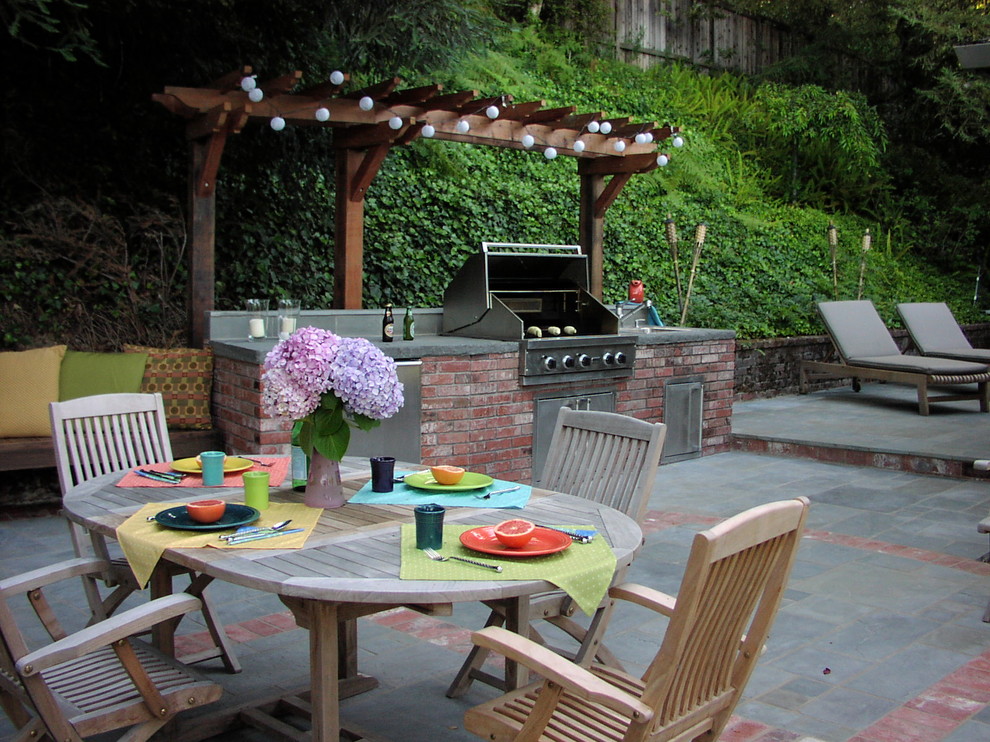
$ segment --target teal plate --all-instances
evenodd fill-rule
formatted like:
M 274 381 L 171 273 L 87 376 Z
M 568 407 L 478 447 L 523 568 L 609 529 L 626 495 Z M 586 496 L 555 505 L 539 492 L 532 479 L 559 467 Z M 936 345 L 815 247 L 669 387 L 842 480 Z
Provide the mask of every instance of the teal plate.
M 260 513 L 257 509 L 244 505 L 228 503 L 223 516 L 217 522 L 206 524 L 200 523 L 191 519 L 184 505 L 170 508 L 159 512 L 154 517 L 155 521 L 165 527 L 183 530 L 214 531 L 234 528 L 252 523 L 259 519 Z
M 440 492 L 458 492 L 475 490 L 487 487 L 494 483 L 494 479 L 490 476 L 478 473 L 466 472 L 460 481 L 453 485 L 442 485 L 435 480 L 430 472 L 418 472 L 404 476 L 404 483 L 414 488 Z

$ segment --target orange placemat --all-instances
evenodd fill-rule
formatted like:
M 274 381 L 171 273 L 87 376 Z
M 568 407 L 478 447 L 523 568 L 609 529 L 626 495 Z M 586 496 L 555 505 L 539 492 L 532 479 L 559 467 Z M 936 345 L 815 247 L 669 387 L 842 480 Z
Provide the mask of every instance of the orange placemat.
M 246 471 L 266 471 L 270 473 L 269 487 L 278 487 L 286 480 L 291 460 L 287 457 L 277 457 L 253 456 L 251 457 L 271 465 L 256 464 Z M 120 487 L 163 487 L 167 488 L 177 486 L 167 482 L 159 481 L 138 475 L 130 469 L 116 485 Z M 243 487 L 242 471 L 224 475 L 223 487 Z M 180 486 L 187 487 L 202 487 L 203 483 L 201 475 L 195 474 L 187 474 L 183 478 Z M 169 462 L 144 465 L 138 468 L 154 471 L 165 472 L 172 472 Z

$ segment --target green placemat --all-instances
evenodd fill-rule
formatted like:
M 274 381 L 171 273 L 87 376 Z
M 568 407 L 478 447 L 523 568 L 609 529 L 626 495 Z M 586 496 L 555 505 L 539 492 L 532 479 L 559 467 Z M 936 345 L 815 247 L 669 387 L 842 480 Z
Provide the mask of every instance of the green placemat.
M 473 551 L 462 546 L 459 540 L 459 535 L 477 525 L 444 525 L 444 547 L 438 551 L 445 555 L 460 556 L 503 566 L 503 572 L 499 574 L 468 564 L 453 561 L 439 562 L 432 560 L 415 547 L 415 524 L 402 524 L 400 578 L 412 580 L 546 580 L 563 589 L 588 616 L 592 615 L 609 587 L 616 568 L 616 559 L 610 547 L 600 535 L 588 544 L 573 543 L 569 548 L 555 554 L 537 557 L 500 557 Z M 586 526 L 569 524 L 559 526 L 565 528 L 590 528 Z

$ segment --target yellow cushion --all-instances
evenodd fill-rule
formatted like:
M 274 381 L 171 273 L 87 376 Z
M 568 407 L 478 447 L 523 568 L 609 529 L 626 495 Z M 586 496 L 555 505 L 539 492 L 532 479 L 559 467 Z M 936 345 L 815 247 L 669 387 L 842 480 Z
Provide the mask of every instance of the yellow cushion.
M 49 404 L 58 400 L 60 367 L 66 351 L 65 344 L 19 352 L 0 352 L 0 437 L 31 437 L 51 435 Z

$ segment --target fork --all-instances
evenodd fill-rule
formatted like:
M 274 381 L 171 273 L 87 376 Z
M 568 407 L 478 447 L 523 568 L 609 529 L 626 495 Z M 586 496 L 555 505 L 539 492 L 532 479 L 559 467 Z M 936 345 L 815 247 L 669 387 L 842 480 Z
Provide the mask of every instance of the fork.
M 422 550 L 431 560 L 444 562 L 450 560 L 455 560 L 486 568 L 498 572 L 502 572 L 502 565 L 495 565 L 456 556 L 445 556 L 440 554 L 431 548 L 426 548 Z
M 270 467 L 274 464 L 269 462 L 264 462 L 258 459 L 243 455 L 238 457 L 243 459 L 251 461 L 255 464 L 266 467 Z

